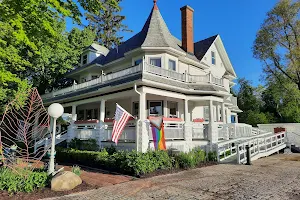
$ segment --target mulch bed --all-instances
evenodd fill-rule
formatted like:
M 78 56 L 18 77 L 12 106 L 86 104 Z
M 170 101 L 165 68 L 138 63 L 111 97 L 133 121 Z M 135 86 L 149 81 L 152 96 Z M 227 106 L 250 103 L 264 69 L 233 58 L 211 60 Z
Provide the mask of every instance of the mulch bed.
M 169 169 L 165 170 L 156 170 L 155 172 L 148 174 L 139 176 L 139 178 L 143 178 L 141 179 L 148 178 L 155 177 L 155 176 L 171 174 L 180 172 L 188 170 L 192 170 L 190 169 L 174 169 L 168 170 Z M 197 166 L 196 167 L 196 168 L 200 168 L 216 165 L 219 163 L 215 162 L 208 162 L 206 163 L 202 163 Z
M 98 169 L 81 166 L 82 172 L 81 176 L 83 183 L 70 191 L 62 192 L 57 192 L 53 191 L 48 187 L 38 190 L 32 193 L 18 193 L 13 195 L 9 195 L 7 191 L 0 191 L 0 200 L 36 200 L 40 199 L 47 198 L 62 196 L 74 193 L 95 189 L 102 187 L 121 183 L 133 180 L 136 178 L 132 177 L 123 175 L 109 173 L 109 172 Z M 156 176 L 176 173 L 190 169 L 172 169 L 170 170 L 158 170 L 150 174 L 142 175 L 137 178 L 148 178 Z M 209 162 L 207 163 L 203 163 L 197 166 L 196 168 L 208 167 L 217 164 L 217 162 Z M 72 165 L 65 165 L 63 166 L 66 171 L 70 171 Z

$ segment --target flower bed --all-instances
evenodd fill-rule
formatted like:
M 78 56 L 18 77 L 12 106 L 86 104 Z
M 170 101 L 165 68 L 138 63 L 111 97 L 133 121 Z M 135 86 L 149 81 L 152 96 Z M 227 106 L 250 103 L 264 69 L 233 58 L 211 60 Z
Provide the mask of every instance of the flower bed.
M 134 151 L 129 152 L 127 151 L 122 151 L 112 152 L 110 155 L 105 149 L 99 152 L 89 151 L 83 151 L 72 149 L 61 149 L 57 149 L 57 154 L 56 158 L 58 162 L 66 162 L 88 166 L 121 173 L 135 176 L 139 177 L 147 174 L 152 173 L 158 170 L 165 170 L 184 169 L 193 168 L 197 166 L 202 163 L 205 163 L 211 161 L 216 161 L 216 154 L 211 152 L 206 157 L 206 152 L 200 149 L 195 149 L 188 153 L 180 153 L 176 155 L 172 155 L 166 151 L 149 151 L 145 153 L 142 153 Z

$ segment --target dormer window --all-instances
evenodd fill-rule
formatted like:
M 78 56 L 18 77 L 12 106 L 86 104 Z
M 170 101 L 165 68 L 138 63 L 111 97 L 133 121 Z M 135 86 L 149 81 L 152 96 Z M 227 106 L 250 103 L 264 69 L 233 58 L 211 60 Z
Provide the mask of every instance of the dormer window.
M 211 53 L 212 60 L 212 64 L 215 65 L 216 65 L 216 63 L 215 52 L 213 50 Z
M 87 64 L 88 60 L 87 58 L 87 54 L 86 54 L 82 56 L 82 65 L 83 65 Z
M 138 64 L 142 63 L 142 59 L 137 59 L 139 60 L 135 60 L 134 65 L 135 66 L 140 65 Z

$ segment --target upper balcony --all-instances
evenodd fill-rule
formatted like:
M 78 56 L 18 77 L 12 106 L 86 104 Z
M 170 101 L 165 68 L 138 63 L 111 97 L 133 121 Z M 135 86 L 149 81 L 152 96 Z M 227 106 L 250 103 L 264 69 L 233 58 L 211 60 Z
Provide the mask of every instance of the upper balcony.
M 212 74 L 200 75 L 191 75 L 187 73 L 182 74 L 172 70 L 163 69 L 163 68 L 152 65 L 146 63 L 142 64 L 132 67 L 113 73 L 108 74 L 106 75 L 102 75 L 98 78 L 79 84 L 74 84 L 73 86 L 58 90 L 42 95 L 43 100 L 48 99 L 72 93 L 91 88 L 97 86 L 105 85 L 112 82 L 122 79 L 126 79 L 129 77 L 134 76 L 138 74 L 142 75 L 143 79 L 150 79 L 155 81 L 159 79 L 165 79 L 166 84 L 172 85 L 171 81 L 175 81 L 180 84 L 186 84 L 190 86 L 188 88 L 194 89 L 201 90 L 201 85 L 206 84 L 212 84 L 219 87 L 224 88 L 223 78 L 215 78 Z

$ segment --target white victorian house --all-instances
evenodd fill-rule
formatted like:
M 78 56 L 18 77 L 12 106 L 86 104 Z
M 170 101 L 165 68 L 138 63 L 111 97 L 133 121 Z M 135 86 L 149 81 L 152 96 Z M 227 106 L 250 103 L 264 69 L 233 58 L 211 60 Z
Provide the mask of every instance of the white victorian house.
M 112 146 L 111 137 L 112 123 L 117 103 L 137 118 L 129 121 L 119 141 L 118 148 L 129 149 L 136 149 L 144 152 L 149 149 L 153 149 L 152 134 L 149 130 L 148 118 L 159 116 L 164 116 L 165 132 L 167 148 L 175 148 L 183 151 L 187 151 L 195 147 L 216 143 L 236 137 L 237 126 L 243 129 L 243 133 L 251 132 L 251 126 L 243 124 L 238 124 L 238 113 L 242 112 L 237 105 L 237 100 L 230 92 L 230 88 L 235 85 L 234 81 L 237 77 L 224 46 L 220 36 L 216 35 L 199 41 L 194 41 L 193 24 L 193 9 L 188 6 L 181 8 L 182 18 L 182 40 L 178 39 L 171 34 L 158 8 L 155 3 L 141 31 L 114 49 L 108 49 L 97 44 L 93 44 L 82 51 L 80 67 L 66 74 L 66 77 L 74 79 L 74 85 L 70 87 L 48 93 L 42 96 L 45 106 L 55 102 L 62 104 L 66 112 L 72 114 L 72 122 L 65 134 L 58 139 L 69 140 L 75 137 L 81 139 L 96 138 L 102 146 Z M 231 128 L 232 133 L 223 127 Z

